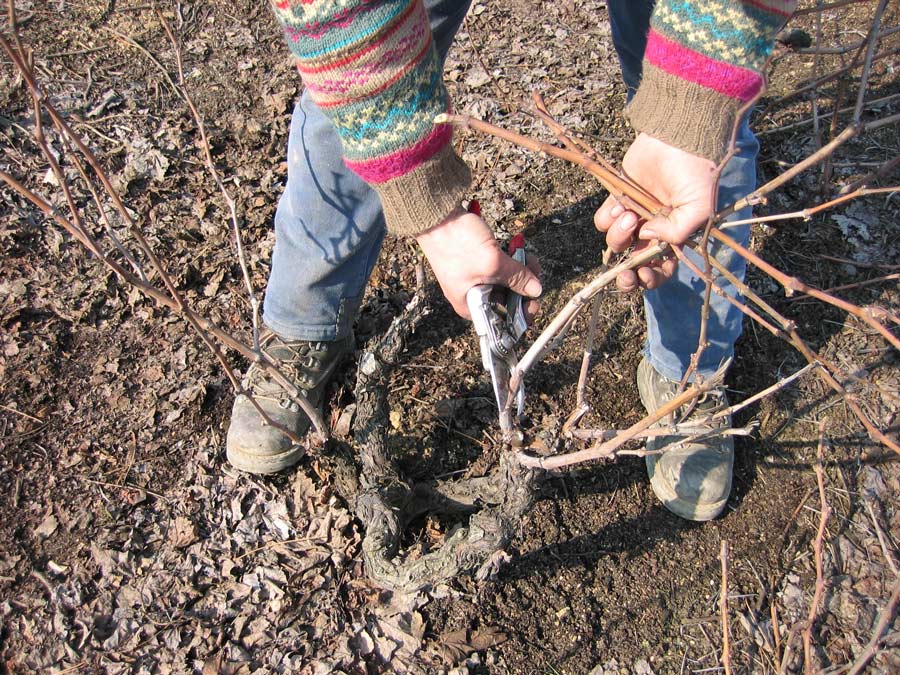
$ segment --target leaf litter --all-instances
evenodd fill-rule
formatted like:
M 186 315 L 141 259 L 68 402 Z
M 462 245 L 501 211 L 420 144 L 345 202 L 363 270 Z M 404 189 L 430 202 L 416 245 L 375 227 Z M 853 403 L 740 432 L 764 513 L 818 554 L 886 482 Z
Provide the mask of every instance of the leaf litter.
M 783 498 L 806 486 L 757 464 L 766 484 L 743 494 L 737 518 L 758 508 L 757 520 L 726 520 L 702 531 L 681 531 L 634 491 L 642 467 L 628 465 L 566 483 L 527 518 L 512 564 L 498 581 L 477 585 L 470 580 L 410 597 L 394 597 L 368 585 L 359 561 L 360 528 L 311 463 L 273 480 L 242 477 L 226 468 L 219 448 L 230 399 L 225 379 L 171 318 L 115 284 L 70 243 L 5 195 L 0 240 L 11 263 L 0 272 L 2 404 L 2 466 L 5 520 L 0 561 L 0 655 L 14 670 L 153 673 L 523 672 L 540 664 L 564 672 L 666 673 L 681 660 L 679 633 L 706 644 L 686 621 L 715 611 L 704 584 L 714 578 L 702 565 L 722 533 L 739 543 L 764 537 L 784 511 Z M 147 217 L 148 236 L 175 260 L 185 294 L 233 328 L 247 319 L 221 203 L 197 170 L 196 131 L 165 87 L 153 89 L 160 73 L 130 52 L 111 50 L 85 28 L 108 3 L 67 4 L 45 21 L 28 20 L 26 29 L 50 31 L 37 55 L 44 68 L 64 82 L 58 103 L 80 105 L 92 139 L 112 138 L 106 156 L 134 214 Z M 619 157 L 630 136 L 617 111 L 624 102 L 601 2 L 563 3 L 516 18 L 512 3 L 477 3 L 447 64 L 457 108 L 527 130 L 531 119 L 516 110 L 519 93 L 540 87 L 557 117 L 570 128 L 597 134 L 604 154 Z M 284 149 L 289 114 L 299 88 L 285 50 L 265 18 L 237 24 L 261 9 L 256 2 L 180 6 L 189 35 L 185 48 L 200 107 L 211 120 L 215 159 L 230 174 L 243 215 L 254 282 L 264 286 L 271 247 L 273 203 L 285 180 Z M 528 232 L 543 257 L 548 287 L 564 288 L 597 261 L 580 256 L 597 239 L 588 222 L 593 187 L 567 170 L 470 134 L 462 151 L 484 181 L 482 203 L 501 238 L 552 212 L 551 220 Z M 420 440 L 423 466 L 458 471 L 491 421 L 490 391 L 477 385 L 472 347 L 451 315 L 439 311 L 410 356 L 443 375 L 399 382 L 426 403 L 399 397 L 394 426 Z M 834 660 L 858 654 L 883 603 L 889 569 L 867 510 L 855 509 L 829 545 L 825 561 L 833 581 L 821 624 Z M 894 260 L 896 249 L 884 222 L 891 205 L 852 205 L 834 217 L 836 238 L 858 262 Z M 783 615 L 780 629 L 807 616 L 813 571 L 802 550 L 815 519 L 802 510 L 801 524 L 788 532 L 786 556 L 799 559 L 775 589 Z M 873 502 L 890 547 L 900 538 L 896 466 L 865 467 L 858 480 Z M 369 298 L 373 332 L 393 293 L 408 292 L 408 253 L 389 241 Z M 638 348 L 624 340 L 609 348 L 615 382 L 601 384 L 622 399 L 603 414 L 619 423 L 636 403 L 618 385 Z M 167 54 L 165 37 L 141 8 L 120 8 L 109 16 L 116 27 Z M 21 126 L 29 108 L 15 98 L 20 83 L 2 73 L 3 130 L 11 145 L 24 143 L 5 111 Z M 533 383 L 545 419 L 559 415 L 564 358 Z M 779 627 L 748 609 L 739 626 L 765 651 Z M 741 589 L 756 590 L 750 564 L 781 570 L 747 544 Z M 12 150 L 4 159 L 43 179 L 46 166 Z M 46 58 L 47 51 L 106 47 L 95 57 Z M 578 252 L 560 247 L 557 226 L 576 227 Z M 342 400 L 335 431 L 349 432 L 353 406 Z M 630 328 L 628 300 L 615 299 L 608 309 Z M 884 649 L 874 667 L 897 671 L 896 650 Z M 424 539 L 433 547 L 447 528 L 428 519 Z M 664 578 L 672 594 L 645 593 L 647 578 Z M 784 143 L 784 157 L 797 161 L 798 143 Z M 224 29 L 235 36 L 231 44 L 215 42 Z M 695 552 L 687 561 L 674 543 Z M 753 481 L 745 460 L 741 481 Z M 480 49 L 486 68 L 471 56 Z M 770 410 L 777 427 L 785 418 Z

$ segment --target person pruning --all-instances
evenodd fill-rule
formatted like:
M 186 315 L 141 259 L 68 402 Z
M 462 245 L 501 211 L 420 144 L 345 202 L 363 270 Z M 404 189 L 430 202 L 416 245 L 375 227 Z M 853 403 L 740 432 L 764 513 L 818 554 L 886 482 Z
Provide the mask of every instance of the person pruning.
M 531 299 L 532 312 L 542 291 L 538 275 L 503 252 L 483 218 L 462 208 L 470 186 L 470 170 L 452 148 L 452 127 L 433 123 L 438 114 L 450 111 L 450 101 L 441 77 L 445 57 L 469 7 L 469 0 L 272 0 L 305 87 L 293 113 L 288 146 L 288 181 L 275 215 L 276 241 L 264 304 L 264 349 L 281 363 L 314 405 L 320 405 L 328 382 L 340 359 L 353 348 L 352 326 L 385 235 L 415 238 L 456 313 L 468 319 L 466 293 L 478 284 L 500 285 Z M 608 4 L 613 39 L 629 94 L 625 115 L 638 134 L 623 158 L 624 171 L 672 209 L 668 215 L 644 221 L 609 197 L 593 218 L 615 252 L 656 238 L 680 245 L 706 222 L 716 205 L 728 205 L 755 189 L 758 144 L 739 109 L 759 92 L 764 82 L 762 72 L 776 36 L 797 5 L 793 0 L 611 0 Z M 637 376 L 642 403 L 651 412 L 673 395 L 697 348 L 705 284 L 671 259 L 620 274 L 616 284 L 624 291 L 643 289 L 649 336 Z M 723 510 L 730 492 L 734 453 L 731 436 L 682 445 L 646 459 L 652 488 L 669 511 L 693 520 L 711 520 Z M 253 473 L 275 473 L 296 463 L 304 451 L 271 426 L 266 426 L 246 396 L 236 397 L 226 443 L 228 459 L 236 468 Z M 696 372 L 709 375 L 731 356 L 741 329 L 741 312 L 715 295 L 710 304 L 706 346 Z M 245 385 L 275 422 L 304 433 L 310 421 L 260 369 L 250 366 Z M 726 248 L 712 244 L 711 252 L 739 279 L 744 275 L 744 260 Z M 716 166 L 726 156 L 737 125 L 736 152 L 721 172 L 716 196 Z M 730 232 L 742 244 L 749 240 L 749 227 L 740 225 Z M 658 437 L 647 442 L 651 449 L 671 441 Z M 721 388 L 710 399 L 725 397 Z M 747 219 L 746 210 L 732 217 Z

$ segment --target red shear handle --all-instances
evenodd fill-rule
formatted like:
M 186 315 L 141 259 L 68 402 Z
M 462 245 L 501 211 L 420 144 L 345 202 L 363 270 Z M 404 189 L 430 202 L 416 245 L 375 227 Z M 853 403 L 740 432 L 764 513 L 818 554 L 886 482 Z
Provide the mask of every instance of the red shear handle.
M 509 243 L 508 252 L 510 256 L 514 256 L 517 250 L 525 248 L 525 238 L 522 233 L 518 233 L 512 237 Z

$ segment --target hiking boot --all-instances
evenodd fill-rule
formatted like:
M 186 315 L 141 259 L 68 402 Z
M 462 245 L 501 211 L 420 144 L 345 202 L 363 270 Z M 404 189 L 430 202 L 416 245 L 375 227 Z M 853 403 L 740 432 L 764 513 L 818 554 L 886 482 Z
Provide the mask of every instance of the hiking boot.
M 724 508 L 731 489 L 734 458 L 733 436 L 722 436 L 694 442 L 670 444 L 678 439 L 671 436 L 647 438 L 646 449 L 651 451 L 670 446 L 660 454 L 646 456 L 646 463 L 652 489 L 668 510 L 688 520 L 703 521 L 715 518 Z M 665 378 L 656 371 L 645 358 L 641 360 L 637 372 L 637 382 L 641 400 L 649 414 L 677 396 L 678 384 Z M 699 420 L 717 409 L 728 405 L 723 386 L 702 394 L 685 421 Z M 731 426 L 731 418 L 729 414 L 713 422 L 710 428 L 727 428 Z M 665 426 L 670 418 L 665 418 L 654 426 Z
M 267 424 L 247 396 L 241 394 L 235 398 L 226 443 L 227 457 L 232 466 L 248 473 L 259 474 L 274 473 L 294 465 L 302 456 L 305 449 L 295 444 L 277 429 Z M 353 336 L 332 342 L 287 341 L 270 331 L 265 331 L 261 339 L 261 347 L 277 364 L 280 370 L 299 387 L 303 396 L 318 410 L 323 398 L 326 387 L 343 356 L 350 352 L 353 346 Z M 259 405 L 273 421 L 301 436 L 307 432 L 311 423 L 298 404 L 293 402 L 281 386 L 271 378 L 259 364 L 252 364 L 243 381 L 244 388 L 250 392 Z

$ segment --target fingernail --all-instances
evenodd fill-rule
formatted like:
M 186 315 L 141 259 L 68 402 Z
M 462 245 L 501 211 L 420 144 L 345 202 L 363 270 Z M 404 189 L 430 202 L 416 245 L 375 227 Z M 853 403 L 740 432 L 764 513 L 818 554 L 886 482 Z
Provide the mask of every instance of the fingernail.
M 649 229 L 645 227 L 640 230 L 639 235 L 639 239 L 646 240 L 659 239 L 659 236 L 655 230 Z
M 624 207 L 620 203 L 615 203 L 610 210 L 610 215 L 612 218 L 616 218 L 620 215 L 625 211 Z
M 619 229 L 626 232 L 632 230 L 636 224 L 636 220 L 633 216 L 629 216 L 629 214 L 624 214 L 618 223 Z
M 537 298 L 541 296 L 542 292 L 542 286 L 540 282 L 535 278 L 530 278 L 526 283 L 524 287 L 524 291 L 526 295 L 533 298 Z

